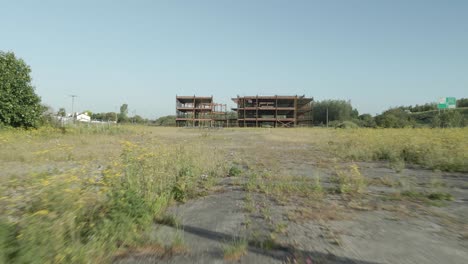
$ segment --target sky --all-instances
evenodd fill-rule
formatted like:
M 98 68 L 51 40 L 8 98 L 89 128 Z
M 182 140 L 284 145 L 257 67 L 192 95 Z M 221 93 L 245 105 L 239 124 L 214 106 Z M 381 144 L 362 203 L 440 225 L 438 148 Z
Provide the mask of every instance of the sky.
M 317 100 L 332 99 L 350 100 L 360 113 L 377 114 L 393 106 L 422 104 L 435 101 L 444 96 L 468 97 L 468 1 L 462 0 L 329 0 L 319 1 L 253 0 L 141 1 L 106 0 L 46 1 L 0 0 L 0 50 L 13 52 L 31 67 L 34 87 L 42 102 L 57 110 L 62 107 L 71 112 L 72 101 L 70 95 L 76 95 L 74 110 L 98 112 L 116 112 L 123 103 L 128 103 L 130 115 L 137 114 L 150 119 L 175 113 L 175 95 L 213 96 L 215 101 L 233 106 L 232 97 L 251 95 L 307 95 Z

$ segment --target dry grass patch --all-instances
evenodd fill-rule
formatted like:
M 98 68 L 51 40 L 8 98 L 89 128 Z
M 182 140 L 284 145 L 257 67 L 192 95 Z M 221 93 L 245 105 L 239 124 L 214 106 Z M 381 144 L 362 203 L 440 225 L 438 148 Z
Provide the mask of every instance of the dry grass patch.
M 242 238 L 238 238 L 229 243 L 228 243 L 223 246 L 223 250 L 224 260 L 229 261 L 236 261 L 240 260 L 240 258 L 246 254 L 247 254 L 248 246 L 248 242 L 246 239 Z
M 363 194 L 366 190 L 367 185 L 367 181 L 361 173 L 358 166 L 356 164 L 352 164 L 348 168 L 344 170 L 340 169 L 336 169 L 335 174 L 336 175 L 331 178 L 331 182 L 335 184 L 335 192 L 342 194 L 354 195 Z

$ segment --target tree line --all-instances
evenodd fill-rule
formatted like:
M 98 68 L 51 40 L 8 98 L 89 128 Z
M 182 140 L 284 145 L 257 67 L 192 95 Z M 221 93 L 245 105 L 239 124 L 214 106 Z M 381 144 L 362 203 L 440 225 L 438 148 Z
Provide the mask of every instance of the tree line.
M 437 103 L 429 103 L 421 105 L 393 107 L 375 116 L 368 114 L 359 114 L 357 110 L 353 108 L 350 101 L 340 100 L 327 100 L 315 102 L 312 109 L 313 123 L 317 126 L 327 126 L 327 111 L 328 113 L 328 126 L 337 127 L 366 127 L 377 128 L 375 127 L 390 128 L 419 127 L 461 127 L 468 126 L 468 98 L 462 98 L 457 101 L 457 109 L 437 110 Z

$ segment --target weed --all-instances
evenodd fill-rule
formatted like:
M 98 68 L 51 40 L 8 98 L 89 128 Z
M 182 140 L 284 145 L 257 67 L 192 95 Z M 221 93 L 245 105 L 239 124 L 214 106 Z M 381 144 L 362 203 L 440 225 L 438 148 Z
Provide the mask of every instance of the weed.
M 252 173 L 249 177 L 247 181 L 244 185 L 244 189 L 248 192 L 253 192 L 257 190 L 257 175 L 254 173 Z
M 451 201 L 453 200 L 453 196 L 451 194 L 447 193 L 440 192 L 428 193 L 413 191 L 405 191 L 400 194 L 403 196 L 410 197 L 408 198 L 421 199 L 426 198 L 432 200 L 447 201 Z
M 266 221 L 271 222 L 272 219 L 271 212 L 270 208 L 267 206 L 265 206 L 261 208 L 261 212 L 263 217 Z
M 183 231 L 182 231 L 179 229 L 177 229 L 172 242 L 167 248 L 167 253 L 168 251 L 171 255 L 180 254 L 187 252 L 187 248 L 185 244 L 185 241 L 183 235 Z
M 251 242 L 256 247 L 266 250 L 272 250 L 276 249 L 280 247 L 276 241 L 276 235 L 274 234 L 270 234 L 269 237 L 262 239 L 257 238 Z
M 206 151 L 204 144 L 194 143 L 181 145 L 177 143 L 168 144 L 147 137 L 140 141 L 138 132 L 112 133 L 108 131 L 91 131 L 86 128 L 78 129 L 67 129 L 67 133 L 63 134 L 58 131 L 26 131 L 7 139 L 12 145 L 0 149 L 0 160 L 4 160 L 4 151 L 16 148 L 26 141 L 32 151 L 24 153 L 24 162 L 37 163 L 53 161 L 66 161 L 66 154 L 73 150 L 73 160 L 79 160 L 82 167 L 31 174 L 26 177 L 5 178 L 0 187 L 0 261 L 8 263 L 47 263 L 56 262 L 75 263 L 108 262 L 118 249 L 134 247 L 141 243 L 142 237 L 151 227 L 155 219 L 164 223 L 177 226 L 177 221 L 174 217 L 162 215 L 172 198 L 183 201 L 197 194 L 197 189 L 203 187 L 198 184 L 209 183 L 215 178 L 227 174 L 219 154 L 214 150 Z M 97 173 L 93 164 L 87 165 L 90 151 L 108 165 Z M 171 251 L 180 251 L 182 239 L 175 238 Z M 91 144 L 80 144 L 82 135 L 86 135 Z M 210 180 L 199 181 L 199 175 L 206 175 Z M 13 154 L 14 160 L 18 160 L 19 155 Z M 122 137 L 129 137 L 138 140 L 130 140 Z M 0 133 L 0 138 L 4 143 L 3 135 Z M 114 144 L 120 140 L 122 144 Z M 93 151 L 86 150 L 93 147 Z
M 385 186 L 390 187 L 396 187 L 399 183 L 396 182 L 391 176 L 387 175 L 385 175 L 385 176 L 377 178 L 377 179 L 373 181 L 376 184 Z
M 240 259 L 241 257 L 247 253 L 248 245 L 248 241 L 244 238 L 238 238 L 224 245 L 223 248 L 224 259 L 228 261 L 236 261 Z
M 447 187 L 447 183 L 443 181 L 441 177 L 440 176 L 438 177 L 434 177 L 431 179 L 429 184 L 430 188 L 434 189 L 443 188 Z
M 394 160 L 390 160 L 390 167 L 396 171 L 394 172 L 401 173 L 405 167 L 405 160 L 403 159 L 398 159 Z
M 415 201 L 420 201 L 432 206 L 443 206 L 445 205 L 444 201 L 451 201 L 453 200 L 453 196 L 451 194 L 442 192 L 432 192 L 430 193 L 420 192 L 413 190 L 407 190 L 409 191 L 405 191 L 401 192 L 401 197 L 405 197 Z M 395 197 L 398 198 L 398 196 Z
M 244 209 L 249 213 L 253 213 L 255 210 L 255 202 L 254 202 L 250 193 L 247 193 L 245 197 Z
M 337 185 L 335 191 L 342 194 L 360 194 L 364 192 L 366 188 L 367 184 L 365 179 L 359 171 L 359 167 L 356 164 L 352 164 L 347 171 L 339 170 L 337 168 L 335 177 L 332 178 L 332 182 Z
M 279 223 L 275 225 L 274 232 L 280 234 L 285 234 L 288 226 L 286 223 Z
M 427 199 L 428 198 L 431 200 L 448 201 L 453 201 L 454 199 L 452 195 L 448 193 L 438 192 L 434 192 L 436 193 L 431 193 L 427 195 Z
M 229 171 L 228 175 L 231 176 L 231 177 L 240 175 L 242 172 L 240 168 L 236 166 L 232 166 L 229 170 Z
M 182 181 L 175 183 L 171 191 L 172 194 L 175 201 L 181 202 L 185 202 L 187 198 L 186 182 Z
M 404 167 L 405 163 L 422 165 L 424 167 L 434 169 L 439 169 L 445 171 L 457 171 L 464 172 L 468 171 L 468 161 L 464 155 L 468 146 L 467 128 L 439 129 L 432 129 L 422 128 L 420 129 L 384 129 L 380 130 L 370 129 L 361 129 L 357 132 L 352 130 L 337 130 L 332 133 L 327 131 L 329 136 L 325 138 L 333 144 L 327 144 L 327 148 L 336 154 L 343 158 L 351 160 L 361 160 L 365 161 L 374 160 L 385 160 L 390 162 L 391 167 L 400 172 Z

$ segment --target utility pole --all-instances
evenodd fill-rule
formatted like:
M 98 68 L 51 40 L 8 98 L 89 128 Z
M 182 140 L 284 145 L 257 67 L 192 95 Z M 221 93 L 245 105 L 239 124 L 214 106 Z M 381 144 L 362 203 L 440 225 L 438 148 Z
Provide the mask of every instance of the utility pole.
M 328 108 L 327 106 L 326 113 L 326 126 L 328 129 L 328 118 L 329 120 L 328 113 Z
M 74 101 L 76 97 L 79 97 L 76 95 L 69 95 L 72 99 L 72 106 L 71 110 L 72 114 L 72 119 L 74 123 Z

